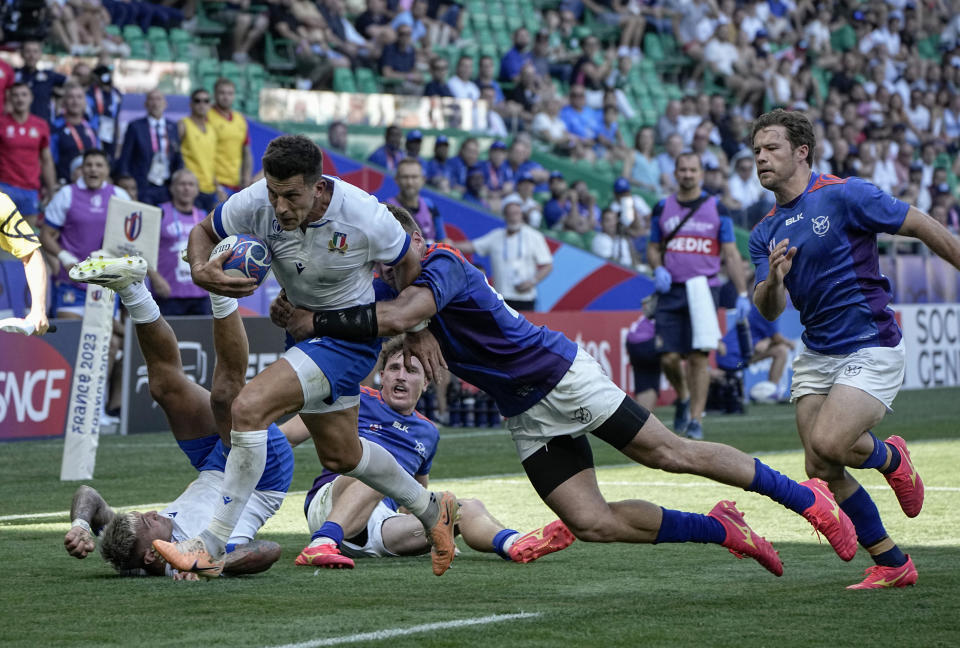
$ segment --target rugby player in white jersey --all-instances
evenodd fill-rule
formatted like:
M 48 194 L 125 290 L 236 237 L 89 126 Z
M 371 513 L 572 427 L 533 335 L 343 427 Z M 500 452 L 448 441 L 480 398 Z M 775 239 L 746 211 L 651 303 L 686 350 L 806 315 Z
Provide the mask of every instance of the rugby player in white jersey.
M 222 437 L 229 428 L 229 403 L 243 385 L 248 359 L 248 344 L 235 299 L 215 297 L 218 313 L 213 325 L 217 361 L 210 392 L 194 382 L 184 373 L 175 333 L 160 313 L 157 303 L 142 282 L 148 265 L 141 257 L 108 258 L 96 255 L 72 267 L 70 275 L 74 280 L 101 285 L 117 291 L 133 322 L 146 367 L 150 394 L 164 412 L 174 437 L 198 474 L 178 498 L 162 511 L 116 513 L 96 490 L 83 484 L 74 494 L 71 510 L 72 524 L 63 541 L 69 555 L 83 559 L 96 548 L 96 535 L 101 537 L 101 555 L 122 575 L 172 575 L 176 578 L 196 579 L 197 575 L 172 572 L 151 546 L 152 540 L 182 540 L 202 531 L 214 516 L 224 475 L 225 449 Z M 280 507 L 293 477 L 293 455 L 285 436 L 274 426 L 269 439 L 265 464 L 228 543 L 224 574 L 258 573 L 270 567 L 280 556 L 280 546 L 274 542 L 253 540 L 256 533 Z
M 190 233 L 188 256 L 194 282 L 214 294 L 239 298 L 253 293 L 255 280 L 227 276 L 221 267 L 229 253 L 208 259 L 215 244 L 229 235 L 244 233 L 260 237 L 272 251 L 272 269 L 290 304 L 317 311 L 374 303 L 373 268 L 379 262 L 392 267 L 399 276 L 412 277 L 419 269 L 419 255 L 410 250 L 410 237 L 375 197 L 338 179 L 322 175 L 322 152 L 307 137 L 284 135 L 270 142 L 263 157 L 264 178 L 227 199 Z M 357 436 L 359 383 L 374 367 L 381 344 L 347 342 L 328 337 L 307 339 L 290 347 L 281 358 L 245 385 L 232 404 L 231 452 L 226 467 L 220 502 L 208 529 L 180 544 L 157 540 L 152 546 L 176 569 L 214 576 L 222 570 L 224 548 L 264 466 L 269 425 L 284 414 L 299 412 L 312 437 L 321 462 L 326 468 L 358 479 L 410 510 L 422 523 L 431 541 L 434 573 L 440 576 L 448 567 L 454 556 L 453 525 L 457 503 L 451 492 L 431 493 L 408 474 L 386 450 Z

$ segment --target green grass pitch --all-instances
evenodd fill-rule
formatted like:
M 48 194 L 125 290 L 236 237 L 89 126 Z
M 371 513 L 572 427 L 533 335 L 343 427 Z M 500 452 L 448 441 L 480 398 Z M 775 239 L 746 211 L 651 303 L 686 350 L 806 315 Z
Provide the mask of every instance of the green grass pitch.
M 626 463 L 620 455 L 593 439 L 601 489 L 609 499 L 643 498 L 676 509 L 706 512 L 720 499 L 735 499 L 751 525 L 779 548 L 786 571 L 777 579 L 752 560 L 738 560 L 717 545 L 593 545 L 581 542 L 532 564 L 518 565 L 464 548 L 446 576 L 433 577 L 428 557 L 358 561 L 357 569 L 342 571 L 295 567 L 292 560 L 308 539 L 302 511 L 303 497 L 319 466 L 311 446 L 295 450 L 296 470 L 290 498 L 261 534 L 282 544 L 285 555 L 270 571 L 256 576 L 194 583 L 155 578 L 121 579 L 95 554 L 82 562 L 68 556 L 62 547 L 71 495 L 78 484 L 58 482 L 62 441 L 0 444 L 0 612 L 0 646 L 328 646 L 632 646 L 959 646 L 960 631 L 960 389 L 903 392 L 876 434 L 905 436 L 927 488 L 923 512 L 912 521 L 903 516 L 890 489 L 876 471 L 857 472 L 876 501 L 890 535 L 914 558 L 920 574 L 917 586 L 902 590 L 850 592 L 843 587 L 859 580 L 870 561 L 862 549 L 851 563 L 842 562 L 802 519 L 765 498 L 695 477 L 671 475 Z M 507 434 L 501 430 L 444 430 L 432 480 L 464 497 L 479 497 L 504 524 L 525 531 L 554 519 L 524 478 Z M 193 472 L 169 435 L 102 437 L 94 485 L 115 508 L 159 508 L 182 492 Z M 747 416 L 709 417 L 704 425 L 709 439 L 737 446 L 796 478 L 804 476 L 791 406 L 753 406 Z

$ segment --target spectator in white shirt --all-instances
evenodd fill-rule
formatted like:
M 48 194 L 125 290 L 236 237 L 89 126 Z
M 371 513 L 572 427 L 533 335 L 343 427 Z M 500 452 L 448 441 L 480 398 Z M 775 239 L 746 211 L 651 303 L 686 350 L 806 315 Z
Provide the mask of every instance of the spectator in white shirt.
M 462 55 L 458 61 L 455 75 L 447 81 L 447 85 L 455 98 L 475 100 L 480 99 L 480 91 L 476 84 L 471 80 L 474 70 L 473 60 L 470 56 Z
M 601 231 L 595 234 L 591 242 L 591 251 L 596 255 L 608 261 L 629 267 L 634 267 L 636 263 L 636 253 L 631 239 L 624 234 L 619 215 L 609 207 L 601 214 Z

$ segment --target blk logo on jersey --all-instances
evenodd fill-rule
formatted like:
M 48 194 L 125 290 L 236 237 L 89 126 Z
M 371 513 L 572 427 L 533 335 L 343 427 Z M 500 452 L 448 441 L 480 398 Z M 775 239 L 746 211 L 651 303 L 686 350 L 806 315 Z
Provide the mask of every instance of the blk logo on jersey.
M 224 505 L 227 505 L 233 501 L 234 500 L 230 497 L 228 496 L 224 496 L 222 497 Z
M 305 267 L 303 263 L 296 261 L 295 264 L 298 274 L 300 274 L 304 271 Z
M 803 214 L 802 212 L 786 220 L 785 225 L 789 226 L 803 219 Z
M 830 227 L 830 224 L 828 216 L 824 215 L 813 218 L 812 225 L 813 232 L 819 236 L 825 236 Z
M 345 254 L 348 249 L 347 238 L 346 234 L 338 232 L 334 232 L 331 239 L 328 244 L 328 251 L 333 252 L 335 251 L 341 254 Z
M 854 377 L 859 375 L 862 370 L 862 366 L 858 365 L 849 365 L 844 368 L 844 375 L 848 377 Z

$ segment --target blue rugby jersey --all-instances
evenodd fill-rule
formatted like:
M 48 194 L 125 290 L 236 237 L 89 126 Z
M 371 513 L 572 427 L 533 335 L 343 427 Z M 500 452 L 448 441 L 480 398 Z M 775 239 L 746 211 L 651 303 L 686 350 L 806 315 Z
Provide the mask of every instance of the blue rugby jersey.
M 756 267 L 756 284 L 766 279 L 769 272 L 769 253 L 779 241 L 789 237 L 791 247 L 798 247 L 790 272 L 785 276 L 785 285 L 805 327 L 802 340 L 809 349 L 823 354 L 843 355 L 871 346 L 893 347 L 899 343 L 902 336 L 892 310 L 887 306 L 892 299 L 891 282 L 880 273 L 876 236 L 877 232 L 896 233 L 903 224 L 909 205 L 887 194 L 869 182 L 853 177 L 844 179 L 814 173 L 805 191 L 790 203 L 776 206 L 754 229 L 749 240 L 750 256 Z
M 439 441 L 439 432 L 433 422 L 415 410 L 409 415 L 401 414 L 390 407 L 383 399 L 380 391 L 361 385 L 358 429 L 360 436 L 385 448 L 405 471 L 414 476 L 429 474 Z M 325 468 L 315 480 L 305 500 L 305 513 L 319 489 L 336 478 L 338 474 Z M 383 501 L 393 510 L 397 509 L 396 502 L 386 497 Z
M 429 329 L 436 338 L 450 369 L 458 376 L 484 391 L 494 399 L 503 415 L 509 417 L 522 413 L 541 400 L 550 392 L 568 371 L 577 353 L 577 345 L 562 334 L 543 327 L 536 327 L 503 302 L 503 298 L 488 284 L 485 276 L 452 247 L 442 244 L 429 246 L 422 261 L 422 272 L 413 285 L 430 287 L 439 312 L 430 321 Z

